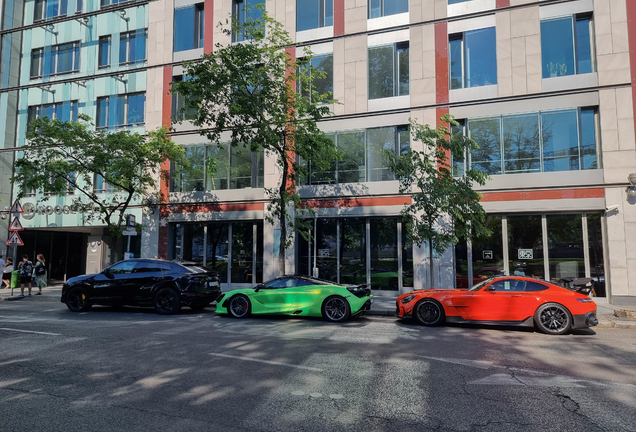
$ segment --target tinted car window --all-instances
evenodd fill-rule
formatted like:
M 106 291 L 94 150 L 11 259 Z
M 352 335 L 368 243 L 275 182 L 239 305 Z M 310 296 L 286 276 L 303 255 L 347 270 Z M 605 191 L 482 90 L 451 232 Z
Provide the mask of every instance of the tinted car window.
M 524 291 L 525 286 L 526 282 L 522 280 L 508 279 L 499 280 L 490 285 L 495 288 L 495 291 L 500 292 L 517 292 Z
M 269 282 L 265 284 L 266 287 L 271 288 L 284 288 L 297 286 L 295 284 L 296 280 L 291 278 L 282 278 L 280 279 L 276 279 Z
M 124 261 L 119 263 L 118 263 L 109 268 L 110 272 L 113 274 L 127 274 L 131 273 L 137 262 L 133 261 Z
M 301 279 L 298 279 L 296 282 L 296 286 L 298 287 L 303 286 L 307 286 L 316 285 L 313 282 Z
M 542 284 L 533 282 L 527 282 L 525 289 L 526 292 L 533 292 L 546 290 L 548 287 Z
M 153 262 L 139 262 L 133 271 L 136 273 L 159 272 L 168 272 L 172 269 L 169 265 L 161 263 Z

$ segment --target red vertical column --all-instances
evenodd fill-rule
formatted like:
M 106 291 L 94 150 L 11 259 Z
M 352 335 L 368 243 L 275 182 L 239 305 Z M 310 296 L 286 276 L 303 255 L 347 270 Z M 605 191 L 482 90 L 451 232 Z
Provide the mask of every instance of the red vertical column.
M 449 102 L 449 73 L 448 50 L 448 43 L 447 22 L 443 22 L 435 24 L 435 57 L 436 79 L 436 104 L 444 104 Z
M 158 244 L 158 258 L 167 258 L 168 246 L 168 210 L 167 206 L 169 195 L 169 182 L 170 160 L 165 160 L 161 166 L 160 189 L 159 224 L 158 231 L 159 235 Z M 163 71 L 162 102 L 162 124 L 166 127 L 171 127 L 171 107 L 172 103 L 170 91 L 172 79 L 172 66 L 164 66 Z
M 498 8 L 502 8 L 510 6 L 510 0 L 496 0 L 496 7 Z
M 626 0 L 628 33 L 628 38 L 630 57 L 631 81 L 632 92 L 633 112 L 635 124 L 635 131 L 636 129 L 636 1 L 632 0 Z
M 209 54 L 213 52 L 214 44 L 213 40 L 214 22 L 214 0 L 205 0 L 204 5 L 204 54 Z
M 293 65 L 296 59 L 296 47 L 286 47 L 286 53 Z M 289 175 L 286 186 L 288 188 L 293 188 L 294 186 L 292 167 L 290 167 Z M 289 90 L 291 94 L 291 97 L 294 97 L 296 90 L 296 84 L 294 80 L 289 84 L 291 88 Z M 287 154 L 290 159 L 295 160 L 296 155 L 294 150 L 288 150 Z M 295 112 L 290 107 L 289 117 L 292 118 L 295 116 Z M 289 123 L 287 127 L 288 131 L 293 132 L 293 124 Z M 287 78 L 292 71 L 292 70 L 288 69 L 287 74 Z
M 339 36 L 344 35 L 345 25 L 344 8 L 344 4 L 345 0 L 334 0 L 333 4 L 334 10 L 334 36 Z

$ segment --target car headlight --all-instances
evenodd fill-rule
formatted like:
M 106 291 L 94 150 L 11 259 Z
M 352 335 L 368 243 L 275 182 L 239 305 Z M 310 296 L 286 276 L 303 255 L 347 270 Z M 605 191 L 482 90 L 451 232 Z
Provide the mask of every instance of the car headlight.
M 401 303 L 404 304 L 408 303 L 413 300 L 416 296 L 417 295 L 409 295 L 401 300 Z
M 590 298 L 576 298 L 577 301 L 583 303 L 591 303 L 594 301 Z

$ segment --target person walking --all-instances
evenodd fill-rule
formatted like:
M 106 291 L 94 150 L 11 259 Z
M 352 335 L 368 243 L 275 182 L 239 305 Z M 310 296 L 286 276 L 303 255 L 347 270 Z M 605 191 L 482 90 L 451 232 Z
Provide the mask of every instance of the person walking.
M 7 257 L 7 260 L 3 268 L 3 274 L 2 278 L 4 283 L 5 283 L 5 289 L 10 289 L 11 287 L 11 278 L 14 267 L 13 266 L 13 261 L 11 257 Z
M 37 254 L 37 261 L 34 267 L 33 275 L 34 277 L 34 281 L 38 287 L 39 291 L 36 295 L 42 295 L 42 288 L 47 286 L 47 273 L 46 269 L 45 260 L 43 254 Z
M 33 265 L 26 254 L 22 256 L 22 261 L 18 265 L 20 272 L 21 293 L 19 297 L 24 297 L 25 285 L 28 285 L 28 295 L 31 296 L 32 286 L 32 281 Z

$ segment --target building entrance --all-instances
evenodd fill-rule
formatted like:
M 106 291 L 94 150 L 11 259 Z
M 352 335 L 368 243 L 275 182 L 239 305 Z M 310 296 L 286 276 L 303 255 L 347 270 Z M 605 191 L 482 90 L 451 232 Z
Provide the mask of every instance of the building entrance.
M 23 254 L 27 254 L 30 260 L 34 261 L 37 254 L 43 254 L 46 260 L 47 272 L 49 280 L 56 280 L 63 281 L 75 276 L 81 275 L 85 273 L 86 260 L 86 243 L 88 234 L 81 232 L 71 232 L 44 230 L 27 230 L 19 233 L 25 245 L 18 248 L 17 255 L 19 261 Z

